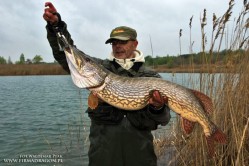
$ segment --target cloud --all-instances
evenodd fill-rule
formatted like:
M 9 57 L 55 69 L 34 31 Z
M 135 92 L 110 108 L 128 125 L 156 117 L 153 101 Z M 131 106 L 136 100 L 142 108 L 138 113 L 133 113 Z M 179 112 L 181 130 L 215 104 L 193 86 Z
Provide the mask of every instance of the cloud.
M 90 55 L 105 59 L 109 54 L 111 50 L 110 46 L 103 44 L 109 36 L 110 31 L 117 26 L 124 25 L 130 26 L 136 29 L 138 33 L 139 44 L 139 48 L 146 55 L 151 54 L 150 37 L 152 41 L 154 56 L 158 55 L 162 56 L 169 55 L 175 55 L 179 54 L 179 30 L 183 28 L 182 45 L 182 53 L 189 53 L 188 44 L 189 46 L 189 30 L 188 26 L 190 17 L 194 15 L 192 33 L 192 38 L 195 42 L 194 48 L 196 52 L 200 52 L 200 25 L 199 20 L 204 8 L 207 8 L 208 26 L 212 25 L 212 14 L 222 15 L 226 10 L 228 6 L 228 2 L 224 1 L 210 0 L 186 0 L 184 1 L 180 0 L 168 1 L 156 0 L 152 1 L 146 0 L 129 0 L 125 1 L 109 0 L 101 0 L 97 1 L 87 0 L 84 1 L 78 0 L 71 1 L 67 0 L 52 0 L 52 2 L 60 13 L 63 20 L 67 22 L 68 28 L 77 47 L 81 49 Z M 12 61 L 17 61 L 23 52 L 26 58 L 32 58 L 36 55 L 41 55 L 46 62 L 54 62 L 52 52 L 46 38 L 45 22 L 42 17 L 45 1 L 15 0 L 0 0 L 0 13 L 1 17 L 0 30 L 0 56 L 4 56 L 7 60 L 10 55 Z M 236 6 L 234 13 L 238 13 L 241 7 L 243 1 L 238 0 Z

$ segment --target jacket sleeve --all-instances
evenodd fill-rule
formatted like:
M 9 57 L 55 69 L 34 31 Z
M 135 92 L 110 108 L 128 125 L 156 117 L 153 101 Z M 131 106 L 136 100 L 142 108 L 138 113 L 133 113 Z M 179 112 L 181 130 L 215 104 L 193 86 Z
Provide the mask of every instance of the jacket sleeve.
M 60 46 L 59 46 L 56 34 L 53 29 L 52 24 L 51 26 L 48 22 L 46 26 L 47 34 L 47 38 L 52 49 L 52 52 L 55 59 L 63 68 L 63 69 L 69 73 L 70 73 L 66 58 L 64 51 L 60 49 Z M 70 44 L 75 46 L 74 43 L 73 39 L 72 39 L 70 34 L 67 29 L 67 24 L 63 21 L 61 21 L 61 18 L 59 14 L 57 12 L 57 15 L 59 19 L 59 21 L 57 25 L 60 31 L 64 34 L 66 38 L 69 42 Z M 98 58 L 92 57 L 93 60 L 97 63 L 103 63 L 103 60 Z
M 55 59 L 63 68 L 63 69 L 69 73 L 70 73 L 66 59 L 66 57 L 64 51 L 60 49 L 60 47 L 57 40 L 56 33 L 55 33 L 51 24 L 47 23 L 46 27 L 47 33 L 47 38 L 52 49 L 52 52 Z M 69 42 L 69 43 L 73 45 L 74 43 L 72 39 L 71 40 L 71 36 L 67 29 L 67 26 L 65 22 L 61 21 L 60 16 L 61 15 L 57 14 L 59 18 L 59 21 L 57 25 L 59 28 L 59 29 L 65 36 Z

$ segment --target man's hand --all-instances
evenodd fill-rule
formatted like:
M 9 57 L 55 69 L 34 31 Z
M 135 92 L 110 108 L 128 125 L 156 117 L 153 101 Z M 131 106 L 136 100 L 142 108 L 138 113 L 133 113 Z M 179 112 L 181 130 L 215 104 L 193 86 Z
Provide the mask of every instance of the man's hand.
M 167 101 L 167 99 L 164 99 L 159 92 L 160 91 L 155 90 L 151 92 L 151 96 L 149 100 L 149 104 L 151 104 L 155 109 L 159 109 L 162 108 Z
M 57 14 L 56 16 L 57 11 L 56 9 L 51 2 L 46 2 L 45 5 L 46 8 L 45 8 L 43 16 L 44 20 L 48 21 L 51 25 L 53 25 L 57 23 L 58 23 L 59 20 Z

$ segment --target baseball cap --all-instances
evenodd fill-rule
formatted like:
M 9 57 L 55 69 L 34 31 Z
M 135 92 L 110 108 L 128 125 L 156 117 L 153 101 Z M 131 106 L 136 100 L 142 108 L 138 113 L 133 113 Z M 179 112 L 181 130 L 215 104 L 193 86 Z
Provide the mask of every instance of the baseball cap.
M 119 40 L 136 40 L 137 36 L 136 30 L 133 29 L 129 27 L 125 26 L 119 26 L 121 27 L 117 27 L 111 31 L 110 36 L 110 38 L 104 43 L 107 44 L 113 42 L 111 41 L 116 39 Z

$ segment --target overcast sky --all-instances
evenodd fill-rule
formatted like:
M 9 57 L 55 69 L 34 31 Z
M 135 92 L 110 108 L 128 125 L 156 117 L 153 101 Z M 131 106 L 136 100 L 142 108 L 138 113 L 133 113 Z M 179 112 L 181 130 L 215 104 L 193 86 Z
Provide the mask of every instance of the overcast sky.
M 203 12 L 203 8 L 207 10 L 207 31 L 211 31 L 212 19 L 213 12 L 219 17 L 227 10 L 229 0 L 126 0 L 124 1 L 118 0 L 51 0 L 57 10 L 61 15 L 63 20 L 68 24 L 68 28 L 78 48 L 90 55 L 104 59 L 109 56 L 112 46 L 104 44 L 112 29 L 118 26 L 124 25 L 132 27 L 137 30 L 139 43 L 138 48 L 146 55 L 152 55 L 150 40 L 150 36 L 152 41 L 153 51 L 153 56 L 177 55 L 180 53 L 179 44 L 179 30 L 183 29 L 181 41 L 182 45 L 182 54 L 189 53 L 189 20 L 193 15 L 192 32 L 192 39 L 195 43 L 193 48 L 195 52 L 199 52 L 201 40 L 200 26 L 200 16 Z M 46 38 L 45 22 L 42 17 L 44 9 L 45 0 L 0 0 L 0 14 L 1 18 L 0 25 L 0 55 L 7 59 L 10 57 L 13 62 L 17 61 L 22 53 L 24 54 L 26 59 L 31 59 L 36 55 L 42 55 L 44 62 L 54 62 L 51 50 Z M 242 8 L 243 0 L 235 0 L 235 6 L 233 10 L 233 18 L 237 17 Z

